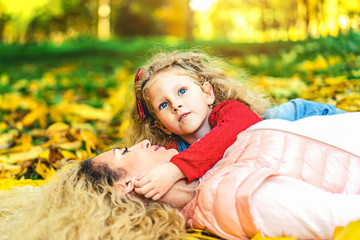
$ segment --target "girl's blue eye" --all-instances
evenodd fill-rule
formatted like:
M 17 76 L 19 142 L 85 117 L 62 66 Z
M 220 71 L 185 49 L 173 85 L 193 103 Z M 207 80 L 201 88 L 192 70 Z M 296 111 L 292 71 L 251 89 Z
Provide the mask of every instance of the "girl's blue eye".
M 164 102 L 165 103 L 161 103 L 159 107 L 160 110 L 165 109 L 163 108 L 167 107 L 168 103 Z
M 179 91 L 179 95 L 181 95 L 185 93 L 186 91 L 186 89 L 180 89 Z

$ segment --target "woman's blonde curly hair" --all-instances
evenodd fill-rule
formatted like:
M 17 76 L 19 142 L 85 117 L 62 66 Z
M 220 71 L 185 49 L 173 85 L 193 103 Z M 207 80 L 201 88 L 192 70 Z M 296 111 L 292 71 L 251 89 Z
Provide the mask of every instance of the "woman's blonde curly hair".
M 116 174 L 107 170 L 104 166 L 93 168 L 90 160 L 85 160 L 70 169 L 58 172 L 51 182 L 38 187 L 32 187 L 14 188 L 0 193 L 0 239 L 16 240 L 25 239 L 33 240 L 44 239 L 50 240 L 73 239 L 79 240 L 98 239 L 127 239 L 131 240 L 138 239 L 180 239 L 185 238 L 185 224 L 182 215 L 176 210 L 162 204 L 154 203 L 145 205 L 139 200 L 123 195 L 115 194 L 112 185 L 116 178 Z
M 169 136 L 155 125 L 156 116 L 148 100 L 148 95 L 147 91 L 153 79 L 158 73 L 171 70 L 176 73 L 190 76 L 200 87 L 205 82 L 209 82 L 212 86 L 214 91 L 215 99 L 214 105 L 227 100 L 235 100 L 243 103 L 259 116 L 262 117 L 265 112 L 270 106 L 269 100 L 249 85 L 247 74 L 222 60 L 215 57 L 211 57 L 203 52 L 193 51 L 181 52 L 183 51 L 176 51 L 169 53 L 158 53 L 141 68 L 144 72 L 143 74 L 134 85 L 135 97 L 144 104 L 148 112 L 147 117 L 143 120 L 140 119 L 136 103 L 133 106 L 131 110 L 130 128 L 125 141 L 126 144 L 132 145 L 144 139 L 149 139 L 152 144 L 165 145 L 169 142 Z

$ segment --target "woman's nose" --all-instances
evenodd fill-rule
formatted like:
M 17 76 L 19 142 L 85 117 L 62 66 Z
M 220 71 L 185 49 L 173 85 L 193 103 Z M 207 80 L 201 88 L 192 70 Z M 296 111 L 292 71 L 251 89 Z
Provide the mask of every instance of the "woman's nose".
M 143 148 L 149 148 L 151 145 L 150 141 L 146 139 L 142 141 L 138 144 Z

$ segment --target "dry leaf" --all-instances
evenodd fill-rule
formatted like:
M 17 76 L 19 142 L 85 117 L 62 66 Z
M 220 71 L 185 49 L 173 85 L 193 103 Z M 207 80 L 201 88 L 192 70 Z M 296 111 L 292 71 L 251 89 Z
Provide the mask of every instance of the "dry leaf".
M 7 133 L 1 134 L 0 137 L 0 149 L 9 148 L 12 143 L 15 137 L 18 136 L 19 132 L 18 130 L 12 129 Z
M 29 185 L 35 187 L 39 186 L 47 182 L 44 180 L 39 180 L 23 179 L 19 180 L 11 179 L 0 179 L 0 190 L 6 190 L 10 188 L 15 186 L 20 187 L 27 186 Z
M 334 233 L 333 240 L 360 240 L 360 220 L 358 220 L 350 223 L 345 227 L 340 226 L 335 228 Z
M 45 180 L 49 179 L 55 172 L 55 171 L 52 166 L 48 166 L 44 163 L 39 160 L 41 159 L 39 159 L 35 169 L 38 174 L 40 174 L 43 178 Z
M 68 130 L 70 129 L 70 127 L 69 125 L 62 122 L 57 122 L 51 125 L 47 128 L 46 133 L 47 134 L 50 136 L 55 135 L 65 135 Z
M 75 150 L 81 148 L 82 144 L 81 141 L 75 141 L 71 142 L 57 143 L 56 143 L 52 145 L 52 146 L 63 149 L 68 150 Z
M 96 136 L 91 132 L 87 130 L 82 130 L 81 129 L 80 134 L 82 138 L 85 143 L 86 149 L 89 155 L 91 154 L 91 149 L 95 150 L 96 149 L 96 145 L 98 141 Z
M 294 238 L 290 238 L 285 236 L 283 237 L 263 237 L 259 231 L 255 236 L 250 239 L 253 240 L 294 240 L 298 239 L 296 237 Z
M 12 164 L 19 163 L 29 160 L 37 159 L 40 154 L 44 152 L 44 150 L 42 147 L 38 146 L 34 146 L 28 151 L 19 153 L 15 153 L 6 155 L 0 155 L 0 162 L 4 163 L 8 163 Z
M 65 156 L 63 156 L 61 151 L 60 149 L 55 147 L 51 147 L 49 152 L 49 156 L 48 161 L 50 163 L 54 163 L 59 160 L 60 160 Z
M 47 108 L 43 106 L 40 106 L 38 107 L 34 109 L 23 118 L 22 123 L 24 126 L 28 126 L 33 125 L 36 120 L 39 120 L 41 128 L 46 128 Z

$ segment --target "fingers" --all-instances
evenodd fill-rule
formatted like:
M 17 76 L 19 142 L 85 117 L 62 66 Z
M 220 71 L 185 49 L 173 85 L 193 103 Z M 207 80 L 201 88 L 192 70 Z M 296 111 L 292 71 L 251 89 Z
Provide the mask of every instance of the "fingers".
M 149 199 L 151 199 L 149 198 L 153 199 L 151 198 L 157 194 L 156 191 L 152 190 L 151 191 L 143 195 L 145 197 Z
M 162 193 L 161 195 L 161 193 L 154 190 L 152 190 L 147 193 L 143 195 L 145 197 L 149 199 L 151 198 L 154 201 L 156 201 L 160 199 L 163 195 Z
M 145 197 L 150 199 L 150 198 L 155 201 L 159 200 L 164 194 L 163 194 L 161 189 L 159 189 L 155 186 L 154 186 L 152 182 L 150 182 L 140 187 L 135 187 L 135 191 L 136 193 L 144 196 Z M 136 184 L 137 181 L 135 181 L 135 186 L 139 185 L 141 184 Z
M 146 177 L 147 176 L 143 177 L 142 177 L 135 179 L 135 188 L 141 188 L 145 186 L 145 185 L 150 183 L 151 181 L 151 179 Z
M 147 197 L 146 194 L 151 193 L 149 192 L 154 191 L 154 189 L 152 185 L 150 184 L 143 185 L 138 187 L 137 188 L 135 183 L 135 192 L 141 195 L 145 195 L 143 196 Z
M 161 198 L 163 196 L 155 189 L 151 187 L 153 186 L 147 185 L 143 186 L 145 187 L 139 188 L 135 188 L 135 192 L 141 195 L 142 195 L 147 198 L 150 199 L 150 198 L 155 201 Z
M 159 194 L 155 194 L 152 198 L 153 201 L 157 201 L 160 200 L 163 195 L 164 194 L 157 193 Z

